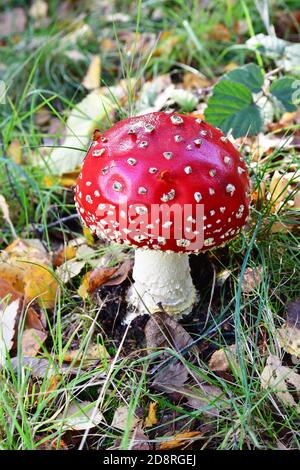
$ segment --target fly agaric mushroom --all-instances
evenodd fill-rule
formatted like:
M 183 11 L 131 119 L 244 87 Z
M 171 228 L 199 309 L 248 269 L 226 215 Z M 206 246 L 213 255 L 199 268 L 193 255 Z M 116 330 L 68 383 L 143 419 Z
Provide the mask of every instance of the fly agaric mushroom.
M 249 210 L 249 181 L 246 167 L 240 153 L 222 132 L 196 117 L 171 113 L 157 112 L 141 116 L 128 118 L 116 124 L 93 142 L 84 161 L 75 190 L 75 203 L 82 222 L 100 237 L 136 248 L 133 272 L 134 283 L 128 292 L 128 302 L 140 313 L 156 311 L 159 302 L 169 314 L 180 315 L 190 313 L 196 298 L 196 292 L 191 279 L 188 254 L 201 252 L 222 245 L 236 236 L 245 224 Z

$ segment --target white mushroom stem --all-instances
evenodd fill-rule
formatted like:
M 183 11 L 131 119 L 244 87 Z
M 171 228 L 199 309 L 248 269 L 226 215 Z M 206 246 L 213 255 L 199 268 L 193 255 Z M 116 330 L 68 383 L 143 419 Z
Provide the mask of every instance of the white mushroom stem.
M 137 249 L 135 253 L 135 262 L 133 270 L 133 275 L 134 283 L 129 290 L 127 300 L 135 308 L 135 314 L 152 313 L 159 310 L 158 304 L 161 303 L 163 308 L 170 314 L 180 316 L 190 313 L 196 298 L 196 291 L 191 278 L 188 254 L 181 254 L 150 250 L 146 249 Z

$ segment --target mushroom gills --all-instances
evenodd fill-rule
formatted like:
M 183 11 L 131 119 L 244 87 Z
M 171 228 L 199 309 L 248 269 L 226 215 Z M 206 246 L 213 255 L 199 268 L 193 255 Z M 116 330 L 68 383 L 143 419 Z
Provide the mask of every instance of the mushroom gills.
M 127 300 L 131 307 L 131 312 L 128 313 L 127 322 L 139 314 L 153 313 L 159 310 L 159 303 L 166 312 L 179 318 L 182 316 L 190 313 L 196 300 L 196 291 L 191 278 L 188 254 L 156 251 L 140 248 L 135 251 L 135 262 L 133 270 L 133 275 L 134 283 L 130 288 L 127 295 Z

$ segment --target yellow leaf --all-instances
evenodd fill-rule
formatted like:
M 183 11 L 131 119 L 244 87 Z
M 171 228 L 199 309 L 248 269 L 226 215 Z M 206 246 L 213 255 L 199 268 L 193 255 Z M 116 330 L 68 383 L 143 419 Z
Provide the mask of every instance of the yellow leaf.
M 159 450 L 166 450 L 180 448 L 190 444 L 193 439 L 199 437 L 203 435 L 203 433 L 199 431 L 194 431 L 192 432 L 188 432 L 180 433 L 172 437 L 171 436 L 169 441 L 164 442 L 159 445 Z
M 25 298 L 27 302 L 35 299 L 39 301 L 44 307 L 48 308 L 52 308 L 55 306 L 56 294 L 57 296 L 58 283 L 54 276 L 52 272 L 49 271 L 49 267 L 44 265 L 29 264 L 26 270 L 25 281 Z
M 22 163 L 22 148 L 20 142 L 17 140 L 13 140 L 15 141 L 12 141 L 7 150 L 7 154 L 10 159 L 15 163 L 19 165 L 20 164 Z
M 75 363 L 83 361 L 92 361 L 111 358 L 110 357 L 104 345 L 99 344 L 90 344 L 87 349 L 88 350 L 83 351 L 77 349 L 68 351 L 64 354 L 63 359 L 66 362 L 75 362 Z
M 158 403 L 156 402 L 151 402 L 149 406 L 149 409 L 147 417 L 145 419 L 144 426 L 145 428 L 154 426 L 158 422 L 156 414 L 157 410 Z
M 94 238 L 92 234 L 92 233 L 88 227 L 84 227 L 83 230 L 83 234 L 89 245 L 93 245 L 95 242 Z
M 99 55 L 95 55 L 92 59 L 90 64 L 86 75 L 83 80 L 82 84 L 86 89 L 91 90 L 96 89 L 100 87 L 101 71 L 101 60 Z
M 78 294 L 84 299 L 88 298 L 89 296 L 89 286 L 90 276 L 92 271 L 88 271 L 83 278 L 82 282 L 78 290 Z

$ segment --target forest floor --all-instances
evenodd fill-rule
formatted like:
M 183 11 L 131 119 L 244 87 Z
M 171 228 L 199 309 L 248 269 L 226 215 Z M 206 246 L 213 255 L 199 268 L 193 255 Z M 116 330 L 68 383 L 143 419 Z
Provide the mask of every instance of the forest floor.
M 200 296 L 191 314 L 177 322 L 160 310 L 152 316 L 142 315 L 128 325 L 123 321 L 127 310 L 126 293 L 131 283 L 132 249 L 118 245 L 109 245 L 82 229 L 74 204 L 74 187 L 83 153 L 87 148 L 96 123 L 101 132 L 128 115 L 169 109 L 206 118 L 207 103 L 219 79 L 251 62 L 268 77 L 285 75 L 286 63 L 252 49 L 248 40 L 262 34 L 283 39 L 296 47 L 299 43 L 300 16 L 296 1 L 274 1 L 269 12 L 258 12 L 255 2 L 188 0 L 140 2 L 115 1 L 38 0 L 26 8 L 19 0 L 0 7 L 0 127 L 1 131 L 0 178 L 0 449 L 261 449 L 300 449 L 300 383 L 299 172 L 300 116 L 298 106 L 290 105 L 279 113 L 264 109 L 264 120 L 252 135 L 236 130 L 235 135 L 249 169 L 252 191 L 250 217 L 243 232 L 227 246 L 190 257 L 192 278 Z

